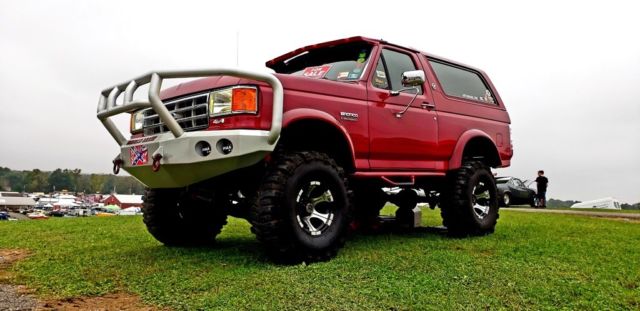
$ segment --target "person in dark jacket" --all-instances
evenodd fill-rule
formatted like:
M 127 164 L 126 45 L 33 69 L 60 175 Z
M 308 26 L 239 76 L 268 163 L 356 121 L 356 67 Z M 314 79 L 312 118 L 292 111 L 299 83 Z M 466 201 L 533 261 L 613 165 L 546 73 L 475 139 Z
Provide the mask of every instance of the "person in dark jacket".
M 546 194 L 548 183 L 548 179 L 544 176 L 544 172 L 543 170 L 539 170 L 538 172 L 538 176 L 535 180 L 535 181 L 537 185 L 537 191 L 538 201 L 537 206 L 540 207 L 546 208 Z

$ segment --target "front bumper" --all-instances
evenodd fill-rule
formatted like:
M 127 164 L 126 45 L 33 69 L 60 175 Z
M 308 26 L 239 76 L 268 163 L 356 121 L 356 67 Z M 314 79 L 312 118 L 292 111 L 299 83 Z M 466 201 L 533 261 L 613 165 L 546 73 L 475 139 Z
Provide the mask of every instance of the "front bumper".
M 182 187 L 257 163 L 273 150 L 279 137 L 282 123 L 283 91 L 281 83 L 274 75 L 243 71 L 234 69 L 212 69 L 208 70 L 161 72 L 154 72 L 104 90 L 100 97 L 97 115 L 105 127 L 120 146 L 120 153 L 114 161 L 141 182 L 151 188 L 169 188 Z M 185 132 L 166 108 L 159 95 L 163 79 L 213 76 L 218 75 L 234 76 L 268 83 L 273 89 L 272 122 L 270 131 L 256 130 L 237 130 Z M 170 131 L 163 134 L 127 140 L 110 118 L 115 115 L 138 110 L 151 107 Z M 133 95 L 138 87 L 149 83 L 149 101 L 133 100 Z M 116 105 L 117 98 L 124 91 L 123 105 Z
M 178 138 L 174 138 L 170 132 L 156 136 L 151 142 L 137 143 L 134 139 L 132 144 L 127 144 L 121 147 L 119 158 L 123 161 L 122 168 L 150 188 L 169 188 L 182 187 L 226 173 L 239 168 L 243 168 L 257 163 L 273 150 L 273 145 L 267 143 L 268 131 L 250 130 L 228 130 L 224 131 L 210 131 L 188 132 Z M 153 158 L 157 155 L 161 155 L 161 163 L 158 170 L 154 171 L 152 167 Z M 202 152 L 202 145 L 210 147 L 210 153 Z M 224 146 L 231 146 L 231 149 L 222 150 L 224 140 Z

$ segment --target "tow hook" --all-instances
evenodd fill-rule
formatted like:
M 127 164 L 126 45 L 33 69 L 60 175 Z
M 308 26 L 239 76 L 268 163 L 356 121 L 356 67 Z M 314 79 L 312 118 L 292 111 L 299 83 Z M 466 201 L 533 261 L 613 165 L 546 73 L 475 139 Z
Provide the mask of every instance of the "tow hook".
M 113 165 L 113 172 L 116 176 L 119 172 L 122 164 L 123 164 L 123 160 L 119 159 L 121 158 L 117 158 L 112 161 Z
M 161 158 L 162 160 L 162 155 L 160 154 L 155 154 L 154 156 L 153 154 L 153 159 L 152 168 L 153 172 L 158 172 L 160 168 L 161 164 L 160 163 Z

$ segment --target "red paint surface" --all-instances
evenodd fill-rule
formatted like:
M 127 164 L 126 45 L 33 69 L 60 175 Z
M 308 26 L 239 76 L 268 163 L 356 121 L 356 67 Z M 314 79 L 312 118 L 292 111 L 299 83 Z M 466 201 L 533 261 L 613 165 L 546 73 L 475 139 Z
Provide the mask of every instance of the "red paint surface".
M 509 129 L 510 119 L 503 102 L 488 76 L 481 70 L 439 57 L 377 40 L 359 37 L 354 37 L 305 47 L 283 55 L 267 62 L 268 66 L 314 48 L 328 46 L 351 41 L 365 41 L 375 45 L 362 79 L 353 83 L 349 83 L 280 74 L 276 74 L 285 88 L 283 124 L 284 132 L 288 124 L 305 119 L 321 120 L 336 127 L 346 138 L 351 148 L 357 176 L 364 177 L 397 175 L 440 176 L 442 172 L 459 166 L 465 143 L 475 137 L 484 137 L 495 143 L 504 168 L 509 165 L 513 153 Z M 209 130 L 234 129 L 258 129 L 267 130 L 271 127 L 272 105 L 272 91 L 266 83 L 230 77 L 212 77 L 197 80 L 164 90 L 161 96 L 166 99 L 238 84 L 250 84 L 259 86 L 259 100 L 258 113 L 211 118 Z M 418 96 L 412 105 L 402 118 L 395 117 L 394 113 L 401 111 L 409 102 L 413 94 L 402 93 L 398 96 L 391 97 L 388 90 L 377 89 L 370 84 L 373 74 L 373 68 L 382 47 L 403 51 L 411 55 L 418 68 L 425 71 L 427 80 L 423 86 L 424 94 Z M 481 74 L 492 89 L 496 104 L 481 103 L 471 100 L 450 97 L 445 95 L 428 62 L 428 58 L 436 58 L 474 70 Z M 339 117 L 341 112 L 358 114 L 358 120 L 343 120 Z M 435 104 L 435 109 L 424 109 L 421 104 Z M 498 137 L 502 138 L 502 144 L 496 144 Z

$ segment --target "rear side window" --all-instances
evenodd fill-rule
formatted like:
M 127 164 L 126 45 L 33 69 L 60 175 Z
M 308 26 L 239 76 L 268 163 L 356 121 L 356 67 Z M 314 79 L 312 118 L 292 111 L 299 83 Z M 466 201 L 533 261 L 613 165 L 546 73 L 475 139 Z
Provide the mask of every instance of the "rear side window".
M 436 61 L 430 59 L 429 61 L 444 91 L 447 95 L 481 102 L 491 104 L 495 104 L 494 97 L 490 89 L 485 83 L 478 73 L 465 69 Z

